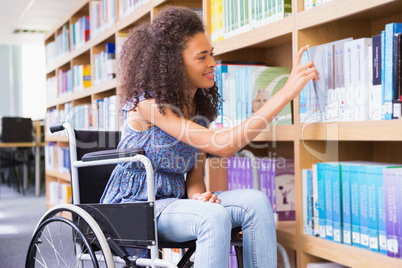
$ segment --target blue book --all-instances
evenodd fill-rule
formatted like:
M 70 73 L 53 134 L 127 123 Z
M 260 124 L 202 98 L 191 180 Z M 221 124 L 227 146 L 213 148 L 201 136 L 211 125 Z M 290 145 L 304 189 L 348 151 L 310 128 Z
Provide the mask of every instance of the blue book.
M 332 195 L 333 197 L 332 188 L 332 184 L 333 168 L 332 163 L 327 163 L 324 165 L 325 183 L 325 208 L 326 230 L 326 239 L 331 240 L 333 240 L 333 200 Z
M 386 228 L 385 209 L 384 190 L 383 173 L 383 169 L 381 169 L 381 174 L 378 178 L 377 184 L 378 188 L 378 220 L 378 234 L 379 252 L 382 254 L 387 255 L 387 249 Z
M 303 199 L 303 234 L 308 235 L 310 235 L 308 223 L 309 219 L 308 210 L 308 198 L 309 200 L 308 191 L 308 169 L 303 169 L 302 172 L 302 189 L 303 195 L 302 193 Z
M 368 205 L 368 197 L 367 180 L 366 167 L 365 165 L 361 165 L 360 167 L 359 165 L 358 176 L 358 181 L 357 179 L 359 190 L 360 188 L 360 223 L 360 247 L 367 249 L 369 248 L 369 228 Z
M 333 240 L 338 243 L 342 243 L 343 226 L 342 221 L 342 193 L 341 188 L 342 181 L 340 169 L 340 163 L 332 163 L 332 175 L 331 179 L 332 187 L 332 202 L 333 216 L 332 214 L 333 220 Z
M 345 164 L 341 164 L 342 191 L 342 213 L 343 235 L 343 240 L 342 240 L 344 244 L 350 245 L 352 244 L 351 235 L 352 234 L 351 227 L 351 197 L 350 174 L 350 165 Z
M 317 163 L 317 177 L 318 199 L 318 205 L 319 229 L 319 236 L 322 238 L 326 238 L 326 213 L 325 208 L 326 210 L 325 185 L 325 172 L 324 163 Z
M 400 214 L 398 201 L 400 200 L 400 192 L 399 192 L 401 185 L 400 181 L 398 181 L 397 173 L 395 168 L 385 168 L 383 171 L 385 206 L 386 233 L 387 239 L 387 254 L 389 257 L 400 258 L 401 255 L 399 242 L 400 236 L 400 225 L 402 225 L 399 221 L 399 217 L 398 214 Z
M 394 88 L 394 62 L 394 35 L 402 32 L 402 23 L 390 23 L 385 25 L 385 76 L 384 95 L 385 119 L 392 119 L 392 104 Z
M 386 42 L 385 37 L 385 31 L 382 31 L 381 34 L 381 101 L 382 105 L 381 112 L 381 116 L 382 120 L 385 120 L 386 119 L 385 114 L 385 94 L 384 96 L 385 88 L 385 46 Z
M 309 235 L 313 235 L 313 185 L 312 170 L 308 169 L 310 170 L 307 170 L 307 198 L 308 196 L 307 203 L 307 210 L 308 220 L 307 222 Z
M 358 247 L 360 247 L 360 197 L 359 178 L 358 173 L 359 169 L 359 165 L 350 165 L 349 170 L 350 178 L 351 200 L 351 215 L 352 237 L 352 245 Z
M 311 81 L 308 82 L 308 83 L 303 89 L 300 93 L 299 98 L 300 107 L 299 109 L 300 117 L 300 121 L 301 123 L 305 122 L 308 118 L 306 103 L 307 105 L 307 95 L 311 84 L 310 83 Z M 302 53 L 301 64 L 303 64 L 307 63 L 308 59 L 307 52 Z
M 106 46 L 106 53 L 109 54 L 115 54 L 115 43 L 111 43 L 107 42 L 105 46 Z

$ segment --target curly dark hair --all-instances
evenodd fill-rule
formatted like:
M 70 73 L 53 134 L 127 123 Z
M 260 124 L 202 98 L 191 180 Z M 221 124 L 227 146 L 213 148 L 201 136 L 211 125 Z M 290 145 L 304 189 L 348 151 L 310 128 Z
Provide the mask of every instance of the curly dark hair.
M 190 108 L 188 84 L 183 61 L 183 54 L 187 41 L 199 33 L 205 33 L 205 28 L 201 19 L 195 12 L 188 8 L 182 7 L 170 7 L 158 13 L 151 23 L 146 22 L 132 30 L 122 48 L 119 65 L 121 87 L 119 93 L 122 103 L 132 102 L 135 110 L 138 104 L 138 96 L 155 99 L 161 114 L 165 113 L 164 108 L 166 104 L 173 106 L 173 112 L 180 117 L 184 107 Z M 216 118 L 220 100 L 217 85 L 210 88 L 199 88 L 194 97 L 197 114 L 211 121 Z

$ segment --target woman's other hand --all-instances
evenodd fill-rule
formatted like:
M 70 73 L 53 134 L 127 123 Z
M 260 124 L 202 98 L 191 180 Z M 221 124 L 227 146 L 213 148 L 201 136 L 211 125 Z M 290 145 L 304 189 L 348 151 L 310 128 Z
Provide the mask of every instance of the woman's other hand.
M 196 200 L 200 200 L 204 202 L 210 201 L 208 202 L 220 204 L 221 202 L 221 200 L 217 198 L 217 195 L 213 194 L 210 192 L 206 192 L 202 193 L 197 193 L 193 194 L 192 199 Z
M 300 49 L 295 58 L 293 67 L 289 77 L 284 87 L 285 90 L 290 101 L 297 97 L 301 91 L 311 79 L 315 82 L 319 79 L 319 72 L 317 71 L 313 61 L 311 60 L 301 65 L 302 54 L 310 47 L 307 45 Z

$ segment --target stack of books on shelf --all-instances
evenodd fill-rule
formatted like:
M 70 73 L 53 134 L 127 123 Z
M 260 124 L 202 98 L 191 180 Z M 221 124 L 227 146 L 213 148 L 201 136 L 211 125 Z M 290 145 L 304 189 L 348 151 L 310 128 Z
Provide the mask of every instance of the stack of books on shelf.
M 93 114 L 92 129 L 108 131 L 119 131 L 119 121 L 117 107 L 117 95 L 112 96 L 101 99 L 96 100 L 92 107 L 93 107 L 92 112 L 93 110 L 92 116 Z
M 72 71 L 71 69 L 65 70 L 60 69 L 58 72 L 58 88 L 59 94 L 58 92 L 59 97 L 62 97 L 72 93 L 73 92 L 72 79 Z
M 211 41 L 213 42 L 225 39 L 238 34 L 248 31 L 252 29 L 281 19 L 292 14 L 292 0 L 278 0 L 266 1 L 262 0 L 250 1 L 224 0 L 211 0 Z
M 98 85 L 107 81 L 109 81 L 116 77 L 116 68 L 115 47 L 115 43 L 105 43 L 105 50 L 97 54 L 94 54 L 93 61 L 93 65 L 92 80 L 94 85 Z
M 322 122 L 381 120 L 399 119 L 401 115 L 401 44 L 402 23 L 389 23 L 381 35 L 365 38 L 355 39 L 349 38 L 309 48 L 303 55 L 302 64 L 312 59 L 321 76 L 317 82 L 310 81 L 302 91 L 300 95 L 300 122 Z
M 47 101 L 51 101 L 56 99 L 58 98 L 57 83 L 57 78 L 58 77 L 54 76 L 46 79 L 46 85 Z
M 48 109 L 46 119 L 46 135 L 50 136 L 63 135 L 63 132 L 59 132 L 51 134 L 49 128 L 52 125 L 61 122 L 69 122 L 75 130 L 94 130 L 117 131 L 119 130 L 118 124 L 119 124 L 117 101 L 117 95 L 113 95 L 105 98 L 95 100 L 94 104 L 82 104 L 74 106 L 72 102 L 68 102 L 64 104 L 63 108 L 59 109 L 55 108 Z
M 115 11 L 116 4 L 116 0 L 97 0 L 95 1 L 90 1 L 90 15 L 89 13 L 90 18 L 91 38 L 93 38 L 97 36 L 107 29 L 114 25 L 116 21 L 116 9 Z
M 289 69 L 285 67 L 268 67 L 262 62 L 221 61 L 218 61 L 215 70 L 215 82 L 219 89 L 222 100 L 222 105 L 218 111 L 218 118 L 212 123 L 212 127 L 216 128 L 225 127 L 233 127 L 239 124 L 250 116 L 283 87 L 289 76 Z M 289 102 L 284 108 L 272 121 L 278 125 L 288 125 L 292 124 L 292 118 L 291 105 Z
M 70 37 L 69 39 L 70 32 L 70 28 L 69 24 L 64 24 L 61 30 L 57 35 L 56 38 L 56 58 L 57 60 L 61 58 L 67 56 L 70 51 Z
M 60 173 L 68 174 L 70 171 L 70 167 L 69 148 L 67 147 L 61 147 L 57 146 L 57 144 L 53 142 L 50 142 L 46 144 L 45 149 L 46 163 L 45 163 L 47 171 L 48 170 L 52 170 L 56 171 Z
M 327 3 L 334 1 L 335 0 L 305 0 L 304 3 L 304 10 L 307 10 L 317 6 L 320 6 Z
M 84 90 L 84 88 L 88 88 L 91 87 L 91 66 L 89 65 L 74 65 L 73 68 L 73 77 L 72 86 L 73 92 L 78 92 Z
M 151 0 L 122 0 L 120 1 L 119 2 L 119 18 L 120 20 L 132 13 L 150 1 Z
M 48 189 L 49 201 L 51 205 L 64 204 L 70 204 L 72 200 L 70 199 L 72 198 L 71 191 L 71 185 L 68 183 L 60 183 L 56 181 L 50 181 L 48 185 Z
M 295 192 L 294 169 L 294 160 L 281 158 L 256 157 L 252 159 L 240 157 L 231 157 L 227 163 L 227 190 L 244 189 L 258 189 L 267 195 L 272 207 L 275 217 L 279 221 L 291 221 L 295 220 Z M 258 175 L 258 178 L 253 177 Z M 256 182 L 258 185 L 254 186 Z
M 89 21 L 90 21 L 88 16 L 84 16 L 80 18 L 76 22 L 72 24 L 71 39 L 71 48 L 72 50 L 77 49 L 90 40 L 90 28 Z
M 317 236 L 332 241 L 362 248 L 397 258 L 401 258 L 402 246 L 402 199 L 401 195 L 402 189 L 402 166 L 398 164 L 354 161 L 350 162 L 340 162 L 318 163 L 310 169 L 304 169 L 302 173 L 303 195 L 303 218 L 304 234 Z

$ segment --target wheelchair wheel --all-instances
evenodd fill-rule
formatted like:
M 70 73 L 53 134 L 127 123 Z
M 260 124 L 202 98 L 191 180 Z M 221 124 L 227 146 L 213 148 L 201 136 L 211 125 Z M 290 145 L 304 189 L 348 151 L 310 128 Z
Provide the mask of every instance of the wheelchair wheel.
M 96 222 L 85 210 L 73 205 L 61 205 L 53 208 L 44 215 L 40 221 L 34 233 L 31 241 L 29 247 L 26 260 L 26 268 L 37 267 L 103 267 L 114 268 L 115 266 L 110 248 L 102 231 Z

